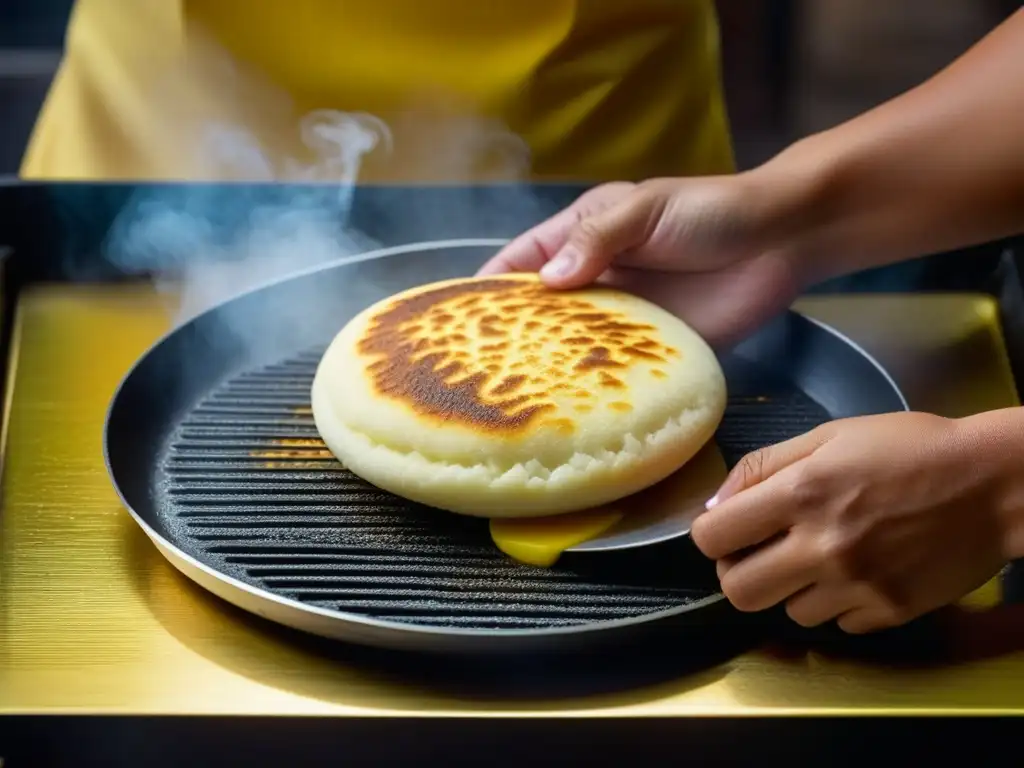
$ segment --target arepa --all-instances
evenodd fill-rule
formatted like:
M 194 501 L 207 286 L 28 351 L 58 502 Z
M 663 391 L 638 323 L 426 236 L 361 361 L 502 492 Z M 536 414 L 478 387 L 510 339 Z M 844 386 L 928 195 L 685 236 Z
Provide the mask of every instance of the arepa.
M 458 279 L 417 287 L 379 302 L 357 315 L 338 333 L 320 361 L 312 388 L 313 415 L 321 438 L 342 464 L 370 483 L 408 499 L 453 512 L 484 517 L 522 517 L 558 514 L 597 506 L 642 490 L 678 470 L 711 438 L 722 417 L 726 401 L 725 377 L 711 348 L 687 324 L 656 305 L 627 293 L 599 286 L 573 291 L 548 290 L 534 274 Z

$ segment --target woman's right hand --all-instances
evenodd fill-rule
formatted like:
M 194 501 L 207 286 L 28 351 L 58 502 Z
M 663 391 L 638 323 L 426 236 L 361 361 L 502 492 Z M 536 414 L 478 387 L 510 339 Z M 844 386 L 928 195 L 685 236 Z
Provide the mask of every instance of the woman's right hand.
M 719 347 L 738 341 L 776 313 L 786 308 L 804 286 L 805 278 L 794 249 L 787 244 L 786 210 L 790 192 L 754 171 L 733 176 L 650 180 L 637 184 L 621 182 L 602 185 L 585 193 L 571 206 L 516 238 L 480 269 L 481 276 L 513 272 L 539 272 L 546 285 L 558 289 L 576 288 L 595 282 L 610 284 L 649 299 L 684 319 L 711 344 Z

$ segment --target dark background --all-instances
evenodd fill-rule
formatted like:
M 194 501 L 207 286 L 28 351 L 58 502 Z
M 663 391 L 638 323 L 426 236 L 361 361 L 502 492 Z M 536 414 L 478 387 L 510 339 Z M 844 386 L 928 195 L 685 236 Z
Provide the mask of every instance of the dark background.
M 725 80 L 739 164 L 745 168 L 764 159 L 794 139 L 829 126 L 901 92 L 950 62 L 1022 3 L 1009 0 L 717 0 L 722 26 Z M 29 134 L 59 60 L 65 25 L 73 0 L 0 0 L 0 175 L 15 174 Z

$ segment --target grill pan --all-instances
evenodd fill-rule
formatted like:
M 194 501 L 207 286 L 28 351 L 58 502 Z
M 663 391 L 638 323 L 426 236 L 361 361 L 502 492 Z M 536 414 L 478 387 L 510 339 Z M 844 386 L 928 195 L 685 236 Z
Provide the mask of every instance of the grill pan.
M 657 631 L 697 632 L 736 617 L 720 593 L 713 568 L 685 538 L 628 552 L 568 554 L 551 570 L 516 564 L 498 551 L 488 537 L 487 521 L 430 510 L 372 487 L 341 468 L 318 439 L 309 406 L 309 389 L 319 356 L 343 324 L 369 304 L 414 285 L 472 274 L 504 241 L 462 240 L 421 243 L 376 251 L 297 274 L 249 292 L 205 312 L 166 335 L 144 355 L 122 381 L 108 412 L 103 445 L 109 473 L 126 507 L 164 556 L 188 577 L 229 602 L 278 623 L 326 637 L 388 648 L 442 651 L 516 651 L 591 645 Z M 790 311 L 721 358 L 730 391 L 727 411 L 716 438 L 729 467 L 746 452 L 793 437 L 833 418 L 906 410 L 907 403 L 887 373 L 859 347 L 827 326 Z

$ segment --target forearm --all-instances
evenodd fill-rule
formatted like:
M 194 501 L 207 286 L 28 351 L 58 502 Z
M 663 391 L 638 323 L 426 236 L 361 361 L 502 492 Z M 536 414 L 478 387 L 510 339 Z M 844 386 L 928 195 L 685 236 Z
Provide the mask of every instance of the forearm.
M 922 85 L 845 124 L 800 141 L 752 174 L 766 190 L 783 190 L 774 234 L 794 252 L 811 281 L 930 253 L 962 247 L 1024 231 L 1024 11 L 1018 12 L 951 66 Z

